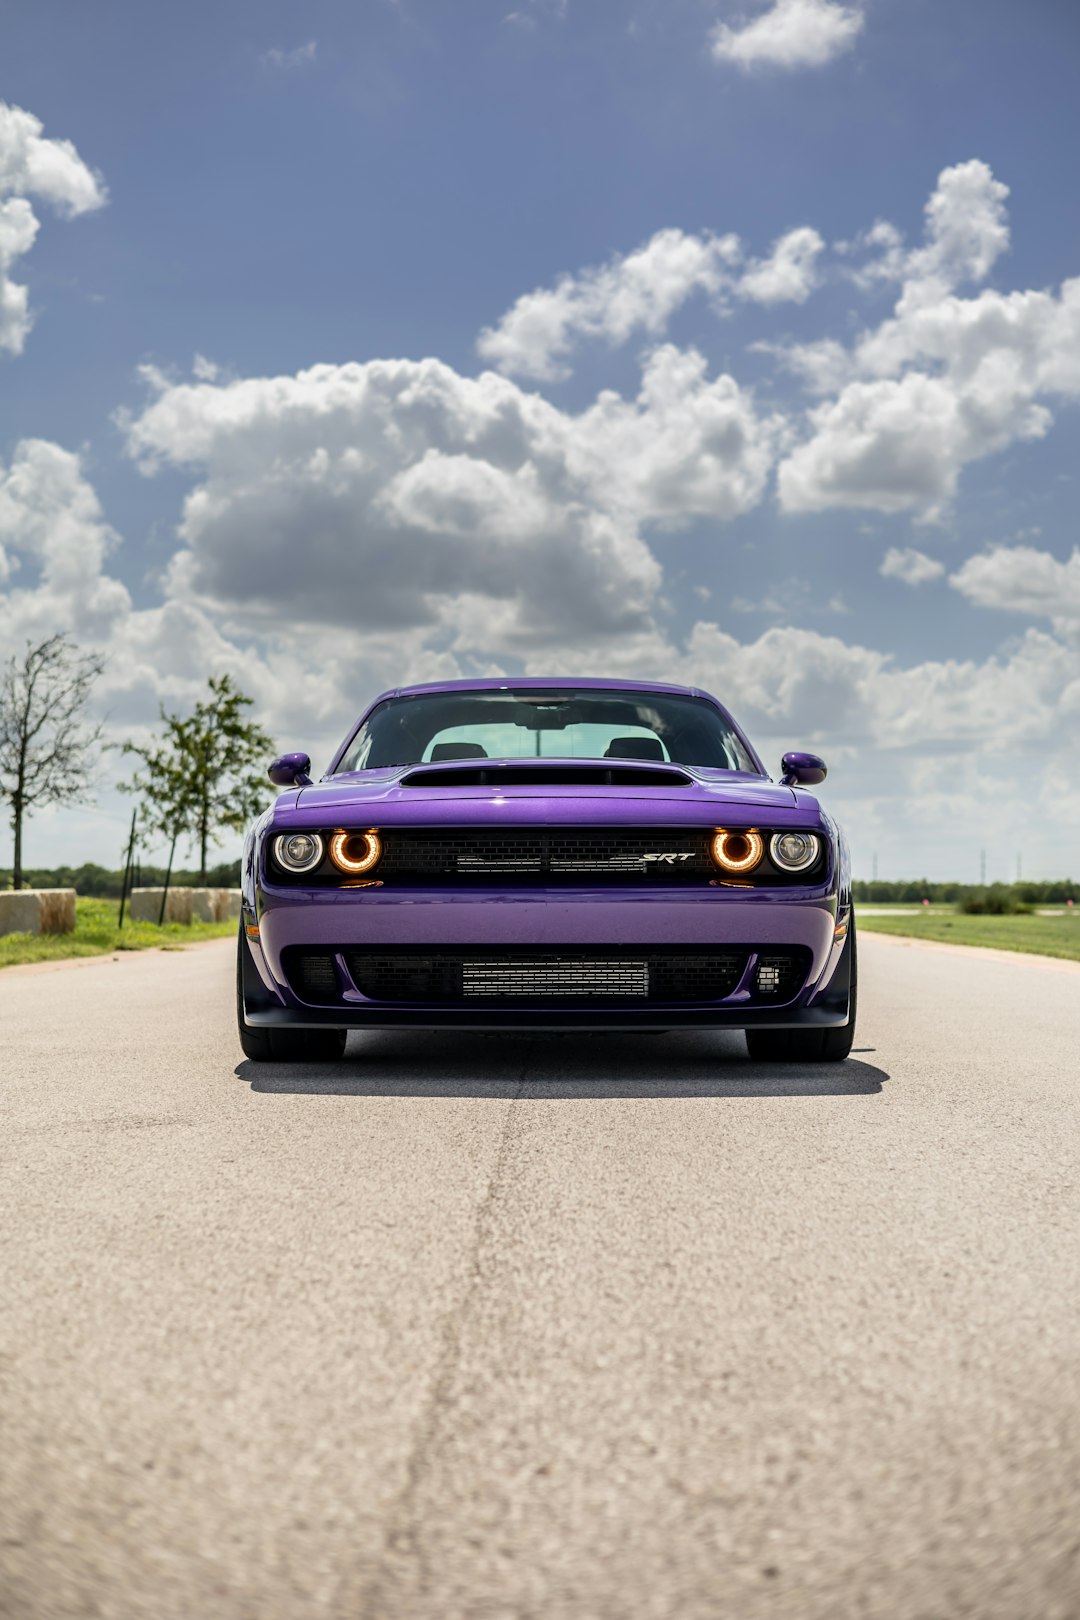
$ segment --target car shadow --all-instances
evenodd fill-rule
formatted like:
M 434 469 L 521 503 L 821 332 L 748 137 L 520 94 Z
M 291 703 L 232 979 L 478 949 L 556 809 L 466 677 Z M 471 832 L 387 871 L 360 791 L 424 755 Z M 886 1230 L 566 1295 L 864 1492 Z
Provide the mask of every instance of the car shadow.
M 374 1031 L 351 1035 L 344 1059 L 333 1063 L 260 1063 L 244 1060 L 233 1071 L 257 1094 L 301 1094 L 339 1096 L 558 1100 L 695 1097 L 740 1098 L 879 1095 L 888 1072 L 853 1055 L 843 1063 L 750 1063 L 742 1036 L 734 1032 L 521 1034 Z

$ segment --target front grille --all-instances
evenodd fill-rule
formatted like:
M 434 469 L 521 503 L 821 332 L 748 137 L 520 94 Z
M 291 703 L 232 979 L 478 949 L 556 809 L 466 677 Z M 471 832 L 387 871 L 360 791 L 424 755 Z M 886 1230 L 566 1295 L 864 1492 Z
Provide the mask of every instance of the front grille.
M 571 950 L 555 953 L 512 950 L 495 957 L 488 952 L 402 953 L 346 952 L 345 960 L 356 987 L 364 996 L 376 1001 L 485 1001 L 507 1002 L 556 999 L 562 1002 L 618 1002 L 637 1000 L 672 1002 L 722 999 L 733 991 L 745 966 L 747 952 L 636 952 L 595 954 Z
M 577 878 L 631 878 L 666 882 L 696 880 L 717 875 L 709 853 L 710 831 L 694 829 L 533 829 L 492 833 L 484 831 L 436 832 L 397 830 L 384 833 L 384 853 L 379 866 L 379 878 L 472 880 L 510 876 L 568 883 Z

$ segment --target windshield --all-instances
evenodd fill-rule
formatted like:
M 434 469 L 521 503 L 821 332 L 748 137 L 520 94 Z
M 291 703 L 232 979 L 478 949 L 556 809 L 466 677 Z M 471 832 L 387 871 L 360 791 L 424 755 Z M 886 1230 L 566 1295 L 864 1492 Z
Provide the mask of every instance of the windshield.
M 402 695 L 378 704 L 353 738 L 337 770 L 344 771 L 384 768 L 420 763 L 489 758 L 514 759 L 537 757 L 645 760 L 759 773 L 744 745 L 714 705 L 701 698 L 666 693 L 563 689 L 546 692 L 535 690 L 486 690 Z

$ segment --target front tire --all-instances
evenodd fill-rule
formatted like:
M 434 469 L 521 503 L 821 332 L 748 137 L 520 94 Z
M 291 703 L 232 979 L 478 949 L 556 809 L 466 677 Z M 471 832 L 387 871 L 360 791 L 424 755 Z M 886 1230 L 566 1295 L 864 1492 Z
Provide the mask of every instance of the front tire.
M 348 1033 L 344 1030 L 288 1030 L 267 1029 L 250 1025 L 245 1017 L 244 983 L 245 955 L 248 951 L 241 922 L 238 938 L 236 989 L 237 1024 L 239 1041 L 245 1056 L 254 1062 L 321 1062 L 338 1060 L 344 1055 Z
M 771 1062 L 839 1062 L 847 1059 L 851 1051 L 855 1033 L 857 1009 L 857 951 L 854 920 L 852 916 L 848 943 L 850 980 L 849 997 L 849 1016 L 846 1025 L 821 1029 L 746 1029 L 745 1034 L 749 1057 L 754 1061 Z

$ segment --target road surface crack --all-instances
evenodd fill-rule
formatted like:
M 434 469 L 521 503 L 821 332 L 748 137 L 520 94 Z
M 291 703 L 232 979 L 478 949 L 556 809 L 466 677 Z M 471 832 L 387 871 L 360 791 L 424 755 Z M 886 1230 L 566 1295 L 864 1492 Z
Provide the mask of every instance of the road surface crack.
M 485 1274 L 484 1256 L 490 1245 L 496 1207 L 505 1184 L 505 1171 L 516 1142 L 519 1104 L 526 1086 L 527 1059 L 522 1064 L 501 1131 L 488 1181 L 474 1218 L 464 1282 L 459 1298 L 444 1317 L 439 1330 L 439 1348 L 432 1380 L 412 1434 L 402 1487 L 388 1508 L 383 1539 L 383 1551 L 371 1580 L 363 1584 L 361 1601 L 355 1612 L 366 1618 L 393 1613 L 393 1593 L 402 1575 L 409 1572 L 420 1591 L 430 1595 L 437 1579 L 426 1558 L 418 1517 L 418 1497 L 436 1451 L 442 1416 L 448 1406 L 459 1369 L 464 1331 L 480 1294 Z

